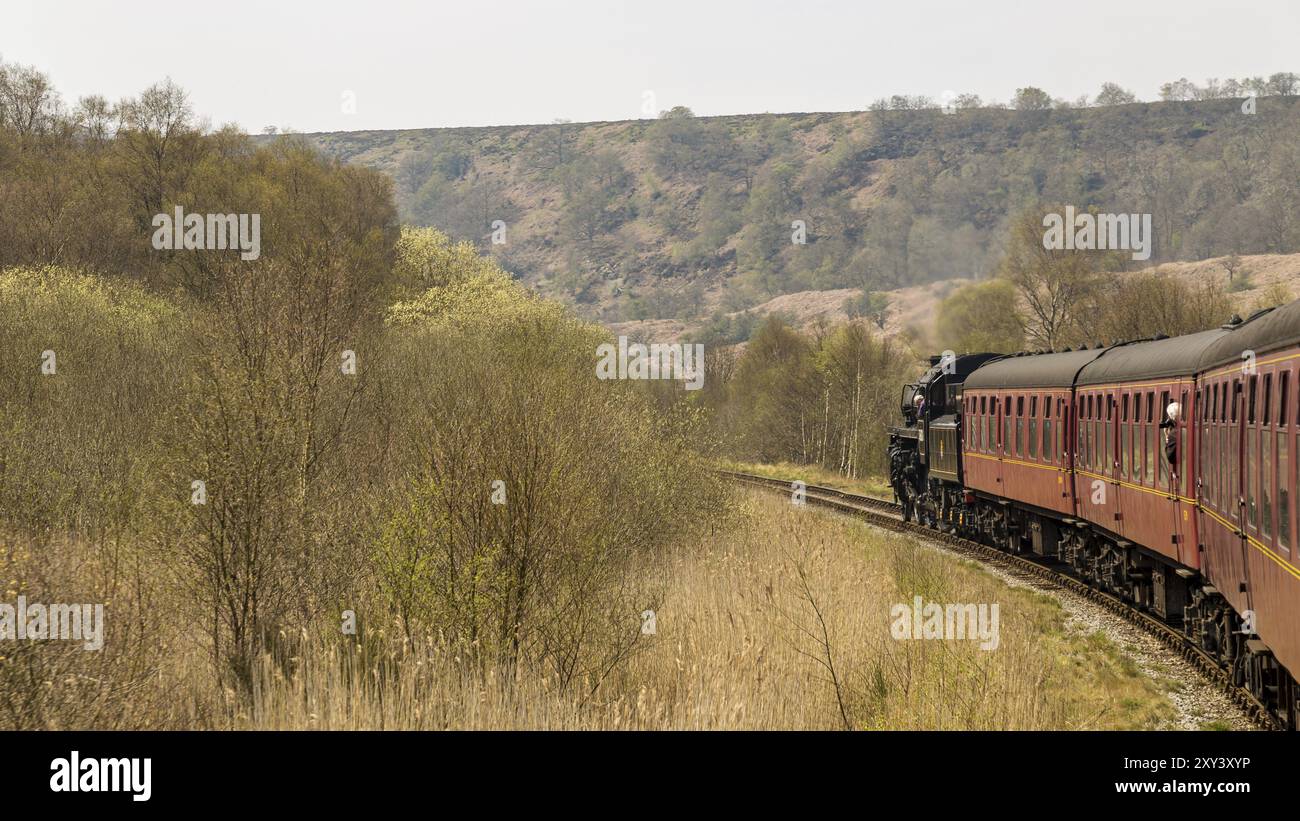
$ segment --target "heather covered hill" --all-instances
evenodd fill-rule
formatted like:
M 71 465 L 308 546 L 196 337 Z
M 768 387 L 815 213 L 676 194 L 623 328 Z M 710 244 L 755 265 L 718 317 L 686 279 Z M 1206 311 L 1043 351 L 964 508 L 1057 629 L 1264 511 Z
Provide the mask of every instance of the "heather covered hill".
M 607 322 L 674 320 L 692 324 L 759 305 L 784 294 L 852 288 L 875 293 L 995 272 L 1013 215 L 1040 202 L 1069 203 L 1080 209 L 1153 214 L 1154 257 L 1133 267 L 1238 254 L 1282 254 L 1300 251 L 1300 105 L 1293 93 L 1259 97 L 1253 114 L 1244 113 L 1242 98 L 1178 100 L 1079 107 L 1018 101 L 1027 108 L 961 107 L 949 113 L 901 97 L 863 112 L 698 117 L 680 107 L 651 120 L 400 131 L 340 132 L 305 136 L 332 157 L 381 170 L 393 178 L 401 217 L 475 242 L 533 288 L 578 305 L 585 315 Z M 791 242 L 796 219 L 806 224 L 806 244 Z

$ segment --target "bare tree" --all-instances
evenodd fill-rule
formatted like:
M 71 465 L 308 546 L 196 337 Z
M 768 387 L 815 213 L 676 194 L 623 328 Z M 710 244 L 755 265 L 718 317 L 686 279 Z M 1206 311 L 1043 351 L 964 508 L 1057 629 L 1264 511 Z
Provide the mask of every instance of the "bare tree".
M 1228 279 L 1228 283 L 1232 284 L 1237 272 L 1242 267 L 1242 259 L 1238 254 L 1232 253 L 1220 260 L 1220 264 L 1227 273 Z

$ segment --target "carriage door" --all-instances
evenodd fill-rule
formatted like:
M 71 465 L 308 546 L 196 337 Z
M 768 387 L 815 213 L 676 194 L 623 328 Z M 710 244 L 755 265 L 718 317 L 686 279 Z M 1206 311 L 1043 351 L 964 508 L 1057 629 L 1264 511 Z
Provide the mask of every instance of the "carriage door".
M 1104 404 L 1104 437 L 1099 437 L 1098 447 L 1101 451 L 1101 472 L 1109 486 L 1107 499 L 1111 512 L 1111 526 L 1117 533 L 1124 534 L 1128 531 L 1128 525 L 1124 517 L 1123 496 L 1121 489 L 1119 463 L 1120 438 L 1122 429 L 1120 422 L 1121 414 L 1119 404 L 1114 393 L 1107 392 L 1098 396 Z
M 1233 378 L 1233 430 L 1236 446 L 1232 455 L 1234 463 L 1231 470 L 1231 480 L 1233 484 L 1234 514 L 1233 522 L 1240 537 L 1240 582 L 1247 592 L 1247 608 L 1252 598 L 1248 583 L 1248 533 L 1254 530 L 1253 516 L 1258 504 L 1257 492 L 1258 474 L 1254 417 L 1254 390 L 1257 383 L 1257 375 L 1249 375 L 1244 385 L 1241 378 Z
M 1190 430 L 1193 423 L 1192 408 L 1188 405 L 1190 388 L 1180 385 L 1175 388 L 1174 395 L 1178 397 L 1180 412 L 1174 429 L 1176 462 L 1171 481 L 1170 493 L 1174 498 L 1175 518 L 1173 536 L 1179 561 L 1190 566 L 1196 561 L 1196 545 L 1189 543 L 1192 530 L 1191 517 L 1195 514 L 1194 506 L 1188 503 L 1191 490 L 1188 475 L 1192 468 L 1190 462 Z
M 1009 396 L 994 400 L 997 407 L 996 425 L 998 445 L 997 452 L 995 484 L 997 484 L 999 495 L 1006 496 L 1004 481 L 1004 460 L 1010 451 L 1010 421 L 1009 410 L 1011 401 Z

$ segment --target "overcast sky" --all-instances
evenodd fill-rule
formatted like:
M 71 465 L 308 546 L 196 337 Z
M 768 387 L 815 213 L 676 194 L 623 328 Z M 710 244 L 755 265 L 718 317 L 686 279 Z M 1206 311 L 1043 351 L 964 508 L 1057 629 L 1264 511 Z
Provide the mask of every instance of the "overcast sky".
M 168 76 L 189 90 L 195 110 L 217 125 L 232 121 L 253 132 L 269 124 L 304 131 L 380 129 L 629 119 L 682 104 L 702 115 L 768 112 L 861 110 L 876 98 L 899 93 L 940 97 L 949 89 L 1007 102 L 1018 86 L 1035 85 L 1066 99 L 1095 94 L 1104 81 L 1115 81 L 1146 99 L 1155 99 L 1160 83 L 1185 76 L 1196 81 L 1300 70 L 1300 3 L 1290 0 L 1209 3 L 1195 0 L 1084 0 L 1073 2 L 950 2 L 847 0 L 804 2 L 682 0 L 422 3 L 379 0 L 291 2 L 231 0 L 215 3 L 104 2 L 100 0 L 0 0 L 0 58 L 47 71 L 68 101 L 92 92 L 117 100 Z

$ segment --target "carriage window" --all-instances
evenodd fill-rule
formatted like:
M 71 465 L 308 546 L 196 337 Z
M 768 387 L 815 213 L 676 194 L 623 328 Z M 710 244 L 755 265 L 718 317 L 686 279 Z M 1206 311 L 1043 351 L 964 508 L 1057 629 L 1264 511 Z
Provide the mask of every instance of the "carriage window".
M 1179 478 L 1179 494 L 1186 498 L 1188 490 L 1188 470 L 1184 463 L 1188 451 L 1187 447 L 1189 435 L 1189 425 L 1187 417 L 1188 411 L 1188 392 L 1184 390 L 1181 394 L 1180 409 L 1183 418 L 1176 429 L 1178 433 L 1177 456 L 1177 470 Z
M 1089 394 L 1085 420 L 1080 423 L 1085 432 L 1084 455 L 1083 464 L 1091 468 L 1094 457 L 1093 443 L 1094 441 L 1093 432 L 1092 404 L 1092 398 Z
M 1271 418 L 1272 388 L 1272 374 L 1266 374 L 1264 382 L 1264 399 L 1262 419 L 1262 424 L 1266 426 L 1270 424 Z
M 1247 430 L 1246 437 L 1247 450 L 1245 466 L 1245 511 L 1249 526 L 1253 529 L 1258 529 L 1258 509 L 1256 497 L 1256 490 L 1258 483 L 1258 449 L 1257 430 Z
M 1203 401 L 1208 401 L 1210 397 L 1210 388 L 1206 387 L 1204 391 L 1196 391 L 1196 414 L 1201 417 L 1201 464 L 1199 473 L 1205 489 L 1205 500 L 1213 504 L 1214 496 L 1214 487 L 1210 473 L 1209 466 L 1214 464 L 1212 451 L 1214 435 L 1210 426 L 1210 417 L 1205 412 Z
M 1257 433 L 1260 440 L 1261 456 L 1261 485 L 1260 489 L 1261 511 L 1261 530 L 1263 536 L 1268 537 L 1272 534 L 1273 505 L 1274 491 L 1276 484 L 1274 472 L 1273 447 L 1273 440 L 1269 431 L 1262 430 Z M 1268 380 L 1265 379 L 1265 398 L 1268 394 Z
M 1113 394 L 1106 394 L 1105 433 L 1106 458 L 1103 468 L 1105 472 L 1110 472 L 1115 462 L 1114 428 L 1112 422 L 1115 403 Z
M 1011 413 L 1011 396 L 1004 396 L 1004 423 L 1001 433 L 1000 446 L 1004 453 L 1010 450 L 1010 433 L 1012 424 Z
M 1221 510 L 1235 516 L 1236 512 L 1235 503 L 1235 480 L 1231 473 L 1235 468 L 1235 464 L 1237 457 L 1237 448 L 1229 448 L 1229 427 L 1221 422 L 1219 429 L 1218 459 L 1216 466 L 1219 477 L 1219 493 Z M 1224 393 L 1226 398 L 1226 384 Z
M 1291 484 L 1290 448 L 1288 448 L 1287 431 L 1278 431 L 1278 546 L 1290 556 L 1291 550 L 1291 488 L 1296 486 Z M 1283 392 L 1286 391 L 1286 378 L 1283 374 L 1282 384 Z
M 1017 457 L 1022 457 L 1024 454 L 1023 439 L 1024 431 L 1024 396 L 1017 397 L 1017 407 L 1015 427 L 1015 447 L 1014 452 Z
M 1238 434 L 1238 430 L 1234 427 L 1224 427 L 1224 436 L 1223 443 L 1228 456 L 1227 475 L 1226 482 L 1228 489 L 1228 497 L 1226 501 L 1226 508 L 1237 524 L 1245 526 L 1241 520 L 1242 508 L 1242 497 L 1243 489 L 1240 484 L 1241 450 L 1238 439 L 1229 437 L 1228 433 Z M 1235 418 L 1240 392 L 1240 382 L 1234 379 L 1231 403 L 1233 407 L 1232 414 Z
M 1088 439 L 1083 448 L 1084 456 L 1083 463 L 1090 469 L 1096 464 L 1097 456 L 1097 422 L 1094 420 L 1089 420 L 1082 425 L 1088 429 Z
M 1055 449 L 1055 453 L 1059 454 L 1063 462 L 1067 460 L 1064 452 L 1066 445 L 1065 435 L 1068 429 L 1068 418 L 1066 406 L 1064 399 L 1058 399 L 1058 423 L 1055 441 L 1056 445 Z
M 1038 396 L 1033 396 L 1030 402 L 1030 417 L 1028 423 L 1028 454 L 1031 459 L 1036 459 L 1038 455 L 1038 422 L 1037 418 L 1038 410 Z
M 1227 430 L 1226 419 L 1228 400 L 1227 396 L 1230 386 L 1227 382 L 1220 384 L 1220 412 L 1222 416 L 1218 421 L 1216 427 L 1217 434 L 1216 459 L 1215 469 L 1218 475 L 1219 501 L 1220 508 L 1225 512 L 1231 512 L 1228 503 L 1230 492 L 1226 472 L 1228 468 L 1227 461 L 1230 457 L 1226 446 L 1227 440 Z
M 1230 403 L 1229 396 L 1231 385 L 1225 382 L 1222 386 L 1221 395 L 1224 417 L 1219 426 L 1219 440 L 1218 463 L 1220 504 L 1223 511 L 1233 516 L 1237 513 L 1235 480 L 1232 473 L 1235 469 L 1235 462 L 1239 453 L 1239 443 L 1230 439 L 1230 428 L 1227 422 L 1228 407 Z M 1229 447 L 1230 440 L 1234 446 Z
M 1247 424 L 1253 424 L 1256 420 L 1256 393 L 1258 376 L 1253 375 L 1249 377 L 1248 384 L 1247 417 Z
M 1163 444 L 1159 429 L 1157 427 L 1157 443 L 1159 452 L 1156 459 L 1158 483 L 1161 488 L 1168 489 L 1169 485 L 1169 468 L 1167 460 L 1163 457 Z M 1166 420 L 1169 401 L 1169 391 L 1162 391 L 1158 414 L 1161 423 Z
M 1238 419 L 1238 410 L 1240 403 L 1240 397 L 1242 393 L 1242 384 L 1240 379 L 1234 379 L 1231 398 L 1230 419 L 1233 424 L 1237 423 Z
M 1277 510 L 1278 520 L 1278 546 L 1284 550 L 1288 550 L 1290 545 L 1291 527 L 1290 481 L 1291 483 L 1288 434 L 1285 430 L 1276 433 L 1278 453 L 1277 467 L 1278 475 Z M 1282 382 L 1282 392 L 1285 396 L 1286 379 L 1284 374 Z
M 1280 377 L 1279 398 L 1279 403 L 1277 415 L 1277 425 L 1281 428 L 1287 426 L 1287 407 L 1289 388 L 1289 372 L 1283 372 Z
M 1143 428 L 1144 447 L 1147 448 L 1147 465 L 1142 473 L 1152 485 L 1156 485 L 1156 427 L 1152 420 L 1153 413 L 1156 408 L 1156 392 L 1147 390 L 1147 422 Z
M 1077 464 L 1082 464 L 1085 444 L 1084 436 L 1085 426 L 1083 419 L 1084 400 L 1080 397 L 1078 400 L 1078 406 L 1076 410 L 1076 436 L 1077 438 L 1075 460 Z
M 1142 394 L 1137 393 L 1132 396 L 1132 412 L 1130 424 L 1128 428 L 1126 444 L 1130 452 L 1130 473 L 1134 481 L 1140 481 L 1141 471 L 1141 455 L 1140 422 Z
M 1121 398 L 1121 413 L 1120 442 L 1119 446 L 1121 478 L 1129 478 L 1130 469 L 1131 437 L 1129 419 L 1129 412 L 1131 395 L 1125 393 Z

